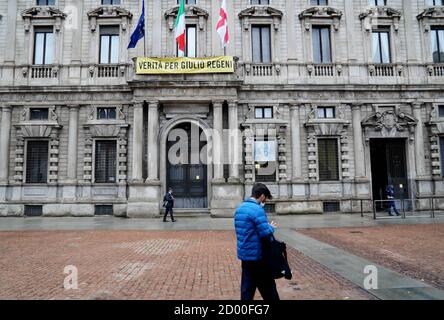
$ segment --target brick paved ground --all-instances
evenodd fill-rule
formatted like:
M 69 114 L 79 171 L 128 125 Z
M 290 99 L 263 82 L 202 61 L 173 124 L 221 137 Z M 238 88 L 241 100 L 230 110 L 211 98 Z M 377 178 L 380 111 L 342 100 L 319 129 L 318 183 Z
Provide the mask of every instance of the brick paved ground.
M 431 224 L 427 225 L 396 225 L 376 227 L 309 229 L 297 230 L 299 232 L 335 246 L 394 270 L 409 277 L 424 281 L 433 286 L 440 289 L 444 289 L 444 224 Z
M 233 232 L 227 231 L 26 231 L 24 232 L 0 232 L 0 299 L 177 299 L 239 299 L 240 264 L 236 257 L 235 236 Z M 373 299 L 367 293 L 295 250 L 289 249 L 290 263 L 294 269 L 295 281 L 278 280 L 278 287 L 282 299 Z M 75 265 L 79 272 L 79 290 L 63 290 L 64 275 L 63 270 L 66 265 Z

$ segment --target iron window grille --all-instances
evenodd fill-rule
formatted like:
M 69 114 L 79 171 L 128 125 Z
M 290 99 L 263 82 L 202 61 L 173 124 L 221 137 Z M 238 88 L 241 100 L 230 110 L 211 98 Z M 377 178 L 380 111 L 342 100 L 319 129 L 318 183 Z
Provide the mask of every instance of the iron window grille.
M 97 140 L 95 146 L 95 183 L 116 183 L 116 168 L 117 142 L 114 140 Z
M 338 149 L 338 144 L 337 139 L 333 138 L 323 138 L 318 140 L 318 151 L 319 173 L 319 181 L 335 181 L 339 180 L 339 172 Z
M 26 162 L 26 183 L 46 183 L 48 174 L 48 141 L 27 141 Z

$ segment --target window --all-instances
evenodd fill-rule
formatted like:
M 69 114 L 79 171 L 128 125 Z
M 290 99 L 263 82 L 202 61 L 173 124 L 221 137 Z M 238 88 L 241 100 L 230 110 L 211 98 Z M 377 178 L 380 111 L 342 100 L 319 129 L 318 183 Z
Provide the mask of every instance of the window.
M 99 63 L 103 64 L 107 64 L 118 63 L 119 51 L 119 26 L 100 26 L 100 59 Z
M 388 30 L 376 30 L 378 31 L 373 31 L 372 36 L 372 48 L 373 52 L 372 54 L 374 63 L 391 63 L 390 44 L 390 38 Z
M 108 119 L 116 119 L 116 108 L 105 107 L 101 107 L 97 109 L 97 119 L 101 120 Z
M 252 26 L 252 47 L 253 63 L 271 63 L 271 45 L 270 26 Z
M 444 0 L 428 0 L 428 5 L 431 6 L 443 6 L 444 4 Z
M 439 107 L 438 105 L 438 111 L 439 117 L 444 117 L 444 105 L 440 105 Z
M 122 2 L 119 0 L 102 0 L 102 5 L 118 5 Z
M 263 139 L 255 141 L 254 149 L 255 169 L 255 180 L 258 182 L 275 182 L 276 180 L 277 167 L 276 156 L 276 140 L 270 140 L 266 135 Z
M 335 118 L 335 107 L 319 107 L 317 108 L 318 118 L 320 119 L 331 118 Z
M 339 180 L 338 153 L 338 148 L 337 139 L 333 139 L 329 138 L 325 139 L 318 139 L 318 150 L 319 172 L 319 181 L 334 181 Z
M 48 64 L 52 64 L 54 59 L 54 44 L 53 27 L 35 27 L 34 51 L 34 64 L 37 65 Z
M 95 205 L 95 215 L 113 215 L 113 205 Z
M 48 120 L 48 108 L 31 108 L 30 111 L 30 120 Z
M 326 0 L 310 0 L 310 5 L 319 6 L 323 6 L 328 5 L 328 1 Z
M 43 212 L 43 206 L 41 205 L 25 205 L 24 208 L 24 215 L 27 216 L 33 217 L 38 216 L 42 216 Z
M 436 63 L 444 63 L 444 28 L 432 28 L 431 38 L 432 42 L 432 48 L 433 62 Z
M 256 107 L 255 110 L 255 118 L 260 119 L 272 119 L 273 117 L 273 108 L 271 107 Z
M 386 6 L 387 2 L 386 0 L 369 0 L 369 5 L 372 6 Z
M 112 140 L 97 140 L 95 147 L 95 183 L 116 183 L 116 141 Z
M 444 137 L 441 137 L 440 140 L 440 147 L 441 169 L 442 176 L 444 177 Z
M 191 58 L 197 57 L 197 48 L 196 25 L 187 25 L 186 28 L 186 35 L 185 40 L 186 38 L 185 51 L 185 56 L 188 57 L 193 57 Z
M 55 0 L 37 0 L 36 4 L 39 5 L 55 5 Z
M 195 5 L 197 1 L 198 0 L 185 0 L 185 4 L 188 5 Z M 180 2 L 180 0 L 177 0 L 177 4 L 181 3 Z
M 48 141 L 27 141 L 26 160 L 26 183 L 47 183 L 48 165 Z
M 330 36 L 330 28 L 322 26 L 313 26 L 312 43 L 313 41 L 313 57 L 314 63 L 331 63 L 332 61 L 331 53 Z
M 269 0 L 251 0 L 251 4 L 254 5 L 269 5 Z

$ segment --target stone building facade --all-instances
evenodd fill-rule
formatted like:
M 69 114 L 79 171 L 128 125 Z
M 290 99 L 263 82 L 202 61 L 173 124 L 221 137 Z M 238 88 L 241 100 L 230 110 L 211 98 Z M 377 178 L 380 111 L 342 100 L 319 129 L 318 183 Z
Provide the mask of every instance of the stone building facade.
M 215 29 L 221 3 L 216 0 L 186 1 L 186 20 L 196 41 L 190 48 L 197 57 L 228 55 L 236 58 L 235 72 L 226 74 L 136 75 L 134 63 L 136 56 L 169 57 L 176 55 L 173 26 L 177 11 L 177 0 L 145 0 L 145 36 L 135 49 L 126 49 L 139 18 L 142 0 L 107 1 L 95 0 L 0 0 L 0 215 L 88 215 L 111 213 L 117 216 L 150 217 L 160 215 L 162 195 L 170 184 L 177 185 L 180 211 L 232 217 L 233 210 L 250 191 L 254 181 L 265 181 L 275 196 L 269 208 L 278 214 L 319 213 L 330 211 L 348 212 L 371 209 L 374 200 L 382 199 L 385 185 L 394 183 L 397 196 L 412 199 L 419 210 L 430 210 L 429 196 L 444 196 L 444 8 L 442 1 L 406 0 L 371 1 L 367 0 L 227 0 L 230 42 L 224 53 Z M 208 135 L 207 155 L 212 159 L 241 158 L 240 162 L 210 162 L 178 169 L 168 163 L 168 136 L 173 128 L 191 128 L 220 133 L 227 129 L 240 129 L 240 134 L 222 143 Z M 274 173 L 262 176 L 255 149 L 262 140 L 272 141 Z M 436 204 L 444 209 L 444 200 Z

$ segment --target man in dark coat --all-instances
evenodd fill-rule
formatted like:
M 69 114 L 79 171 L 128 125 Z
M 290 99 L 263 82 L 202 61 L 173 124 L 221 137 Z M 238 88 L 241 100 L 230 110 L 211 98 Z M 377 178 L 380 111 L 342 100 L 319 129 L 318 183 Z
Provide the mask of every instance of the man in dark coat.
M 164 219 L 163 217 L 163 222 L 164 222 L 168 221 L 166 219 L 169 212 L 170 214 L 172 223 L 173 222 L 178 221 L 174 219 L 173 212 L 174 202 L 173 191 L 172 187 L 169 187 L 168 190 L 163 199 L 165 210 Z
M 251 197 L 241 204 L 237 209 L 235 213 L 235 226 L 237 242 L 237 253 L 238 257 L 241 261 L 242 270 L 241 281 L 241 300 L 253 301 L 257 288 L 264 300 L 279 300 L 279 296 L 276 287 L 275 281 L 271 273 L 268 269 L 263 259 L 263 245 L 269 243 L 272 239 L 274 230 L 277 226 L 274 222 L 268 223 L 267 216 L 264 207 L 266 200 L 272 198 L 270 191 L 264 184 L 256 183 L 253 187 Z

